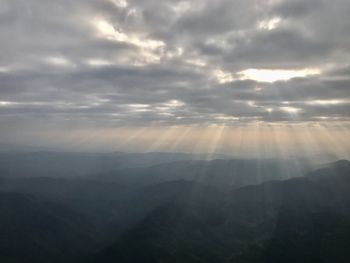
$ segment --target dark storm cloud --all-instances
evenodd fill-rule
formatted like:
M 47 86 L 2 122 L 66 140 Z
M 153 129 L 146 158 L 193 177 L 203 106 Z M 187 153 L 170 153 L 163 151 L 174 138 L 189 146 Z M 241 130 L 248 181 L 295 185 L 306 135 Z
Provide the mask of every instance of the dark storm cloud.
M 231 1 L 227 0 L 213 1 L 94 0 L 61 1 L 17 0 L 5 0 L 0 7 L 1 54 L 0 59 L 0 122 L 7 124 L 15 122 L 63 122 L 68 121 L 105 126 L 160 124 L 169 125 L 177 124 L 244 123 L 255 121 L 276 122 L 297 122 L 331 120 L 348 121 L 350 117 L 349 105 L 350 99 L 350 72 L 349 67 L 350 23 L 347 17 L 350 10 L 350 2 L 343 0 L 330 1 L 312 0 Z M 316 69 L 321 73 L 270 83 L 242 77 L 239 73 L 251 68 L 299 71 L 306 69 Z

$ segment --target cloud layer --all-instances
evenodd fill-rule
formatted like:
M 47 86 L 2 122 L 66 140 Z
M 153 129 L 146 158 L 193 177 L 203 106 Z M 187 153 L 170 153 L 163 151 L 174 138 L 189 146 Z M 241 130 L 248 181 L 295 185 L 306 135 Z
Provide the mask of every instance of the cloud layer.
M 0 6 L 0 125 L 10 127 L 16 123 L 77 123 L 86 126 L 171 125 L 205 125 L 216 124 L 239 125 L 255 122 L 278 123 L 331 122 L 348 122 L 350 118 L 350 28 L 350 2 L 346 0 L 325 1 L 321 0 L 220 0 L 216 1 L 206 0 L 179 1 L 175 0 L 59 0 L 51 1 L 29 0 L 3 0 Z

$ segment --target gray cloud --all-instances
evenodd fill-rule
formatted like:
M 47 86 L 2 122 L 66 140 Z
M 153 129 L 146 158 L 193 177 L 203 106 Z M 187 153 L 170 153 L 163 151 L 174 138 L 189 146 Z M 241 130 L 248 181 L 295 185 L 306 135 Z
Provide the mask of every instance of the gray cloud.
M 0 74 L 0 126 L 16 123 L 57 123 L 74 122 L 85 125 L 112 126 L 161 124 L 168 125 L 225 123 L 235 125 L 259 121 L 266 122 L 320 122 L 325 120 L 350 121 L 350 76 L 349 65 L 350 23 L 347 17 L 350 10 L 350 1 L 293 0 L 275 1 L 231 1 L 227 0 L 209 1 L 95 0 L 60 1 L 18 0 L 5 0 L 0 7 L 0 33 L 1 37 Z M 271 83 L 250 79 L 240 79 L 240 73 L 248 69 L 283 70 L 295 70 L 316 69 L 321 73 Z

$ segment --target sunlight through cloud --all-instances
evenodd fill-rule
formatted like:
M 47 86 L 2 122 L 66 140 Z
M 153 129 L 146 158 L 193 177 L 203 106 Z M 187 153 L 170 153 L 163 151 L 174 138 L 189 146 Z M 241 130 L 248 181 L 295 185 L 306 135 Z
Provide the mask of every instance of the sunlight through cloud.
M 74 66 L 74 64 L 66 58 L 62 56 L 53 56 L 45 59 L 46 62 L 50 64 L 55 66 L 66 67 L 70 67 Z
M 281 18 L 279 17 L 274 17 L 274 18 L 267 20 L 263 20 L 258 23 L 258 28 L 261 29 L 268 30 L 272 30 L 278 27 L 281 22 Z
M 292 70 L 282 70 L 262 69 L 248 69 L 238 72 L 238 75 L 239 73 L 241 79 L 246 80 L 244 79 L 249 79 L 261 82 L 270 82 L 270 83 L 278 81 L 284 81 L 299 77 L 306 77 L 312 75 L 316 75 L 320 74 L 320 70 L 316 69 L 312 69 Z
M 301 111 L 303 109 L 299 108 L 291 107 L 286 106 L 284 107 L 280 107 L 280 109 L 289 113 L 291 113 L 295 114 Z

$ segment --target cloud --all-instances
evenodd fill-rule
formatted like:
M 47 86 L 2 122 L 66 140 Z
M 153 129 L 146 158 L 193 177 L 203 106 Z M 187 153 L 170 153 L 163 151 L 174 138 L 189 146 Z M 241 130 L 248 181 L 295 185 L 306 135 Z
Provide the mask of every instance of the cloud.
M 97 125 L 101 127 L 136 125 L 195 125 L 223 123 L 230 125 L 241 125 L 258 121 L 267 123 L 284 122 L 296 123 L 329 121 L 348 122 L 350 117 L 349 105 L 350 93 L 349 49 L 350 45 L 350 23 L 347 18 L 350 10 L 350 2 L 345 0 L 328 2 L 319 0 L 247 1 L 204 1 L 102 0 L 50 1 L 28 0 L 5 0 L 0 8 L 0 49 L 0 126 L 16 123 L 56 123 L 75 122 L 85 126 Z M 341 103 L 325 103 L 328 101 L 341 101 Z

